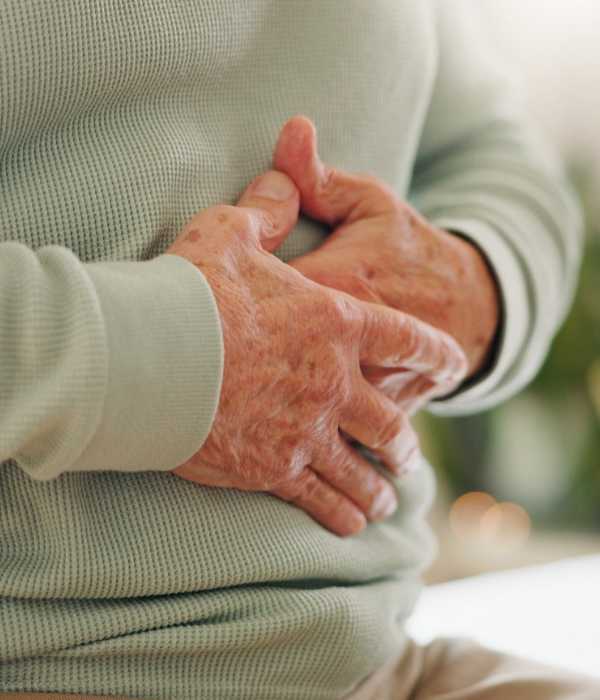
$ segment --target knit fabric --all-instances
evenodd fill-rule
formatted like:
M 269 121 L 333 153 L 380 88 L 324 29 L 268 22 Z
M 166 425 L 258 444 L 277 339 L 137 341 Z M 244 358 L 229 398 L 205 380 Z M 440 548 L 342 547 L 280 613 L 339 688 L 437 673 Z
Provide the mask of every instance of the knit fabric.
M 580 249 L 578 213 L 558 167 L 515 106 L 513 86 L 463 1 L 365 0 L 145 0 L 4 0 L 0 13 L 0 633 L 0 690 L 122 695 L 131 698 L 235 700 L 246 698 L 314 700 L 340 698 L 404 647 L 404 622 L 418 596 L 420 571 L 430 561 L 435 547 L 424 517 L 434 489 L 430 467 L 394 482 L 400 503 L 396 515 L 348 539 L 337 538 L 294 507 L 268 495 L 202 487 L 168 473 L 200 447 L 210 429 L 220 392 L 223 347 L 217 308 L 206 279 L 191 263 L 164 252 L 197 210 L 222 202 L 233 203 L 251 179 L 269 168 L 278 131 L 287 118 L 301 112 L 315 121 L 322 159 L 347 170 L 372 172 L 418 206 L 433 222 L 468 236 L 484 250 L 500 281 L 505 317 L 498 360 L 487 378 L 434 409 L 447 415 L 479 410 L 517 391 L 535 372 L 570 301 Z M 304 216 L 277 254 L 285 261 L 318 246 L 328 230 Z

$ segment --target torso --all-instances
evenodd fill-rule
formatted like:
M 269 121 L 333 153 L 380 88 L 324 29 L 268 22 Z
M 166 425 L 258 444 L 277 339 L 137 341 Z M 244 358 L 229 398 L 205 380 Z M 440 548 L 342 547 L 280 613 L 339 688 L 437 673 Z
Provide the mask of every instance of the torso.
M 0 25 L 0 240 L 18 240 L 36 248 L 50 243 L 69 247 L 84 261 L 149 259 L 165 251 L 193 212 L 219 202 L 232 203 L 252 178 L 269 167 L 279 128 L 293 114 L 304 113 L 316 122 L 321 157 L 339 167 L 374 173 L 406 197 L 435 74 L 436 48 L 430 3 L 411 0 L 203 0 L 195 2 L 90 2 L 5 0 Z M 113 683 L 115 694 L 142 676 L 152 697 L 168 697 L 178 682 L 195 682 L 210 695 L 225 675 L 251 684 L 264 667 L 263 684 L 275 698 L 282 687 L 294 698 L 338 697 L 403 644 L 403 623 L 418 589 L 418 571 L 431 556 L 432 542 L 422 512 L 433 491 L 429 468 L 396 483 L 401 501 L 397 515 L 382 524 L 371 524 L 362 535 L 342 541 L 324 530 L 300 511 L 267 495 L 203 488 L 161 472 L 68 474 L 50 482 L 33 482 L 12 462 L 0 468 L 0 585 L 9 652 L 0 650 L 0 689 L 9 689 L 15 678 L 30 677 L 40 684 L 85 677 L 94 688 Z M 328 231 L 304 217 L 278 254 L 285 260 L 316 247 Z

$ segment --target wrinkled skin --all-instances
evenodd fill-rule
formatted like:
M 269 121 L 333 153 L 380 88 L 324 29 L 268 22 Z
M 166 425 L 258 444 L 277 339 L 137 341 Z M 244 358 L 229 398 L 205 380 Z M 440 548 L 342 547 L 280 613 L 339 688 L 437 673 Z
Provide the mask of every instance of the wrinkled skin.
M 363 301 L 316 283 L 271 254 L 296 224 L 299 212 L 299 193 L 290 178 L 271 170 L 251 183 L 237 206 L 218 205 L 205 210 L 193 217 L 166 253 L 179 255 L 194 263 L 205 276 L 214 293 L 220 313 L 225 349 L 223 382 L 218 409 L 208 438 L 192 459 L 172 470 L 175 475 L 204 485 L 269 492 L 300 507 L 328 529 L 342 536 L 363 530 L 367 521 L 385 518 L 396 507 L 395 492 L 387 480 L 346 442 L 347 435 L 381 454 L 387 467 L 397 475 L 412 466 L 418 453 L 417 439 L 403 410 L 363 378 L 361 364 L 384 371 L 409 371 L 446 391 L 458 384 L 466 372 L 466 358 L 453 338 L 404 313 Z
M 333 231 L 319 248 L 290 262 L 293 267 L 312 280 L 329 287 L 342 290 L 357 298 L 407 312 L 448 333 L 457 340 L 468 358 L 468 375 L 476 373 L 485 362 L 498 324 L 498 296 L 495 282 L 479 251 L 461 238 L 431 225 L 381 181 L 369 175 L 354 175 L 323 164 L 317 153 L 315 127 L 306 117 L 298 116 L 288 120 L 282 129 L 274 154 L 273 166 L 291 177 L 299 188 L 302 211 L 309 216 L 330 225 Z M 412 413 L 440 392 L 428 378 L 410 373 L 363 366 L 365 376 L 400 406 Z

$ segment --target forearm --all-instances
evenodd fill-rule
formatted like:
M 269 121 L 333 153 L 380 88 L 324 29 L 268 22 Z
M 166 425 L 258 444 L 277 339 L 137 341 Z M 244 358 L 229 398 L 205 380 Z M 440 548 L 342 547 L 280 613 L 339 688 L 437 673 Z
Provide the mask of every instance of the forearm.
M 533 377 L 542 363 L 552 339 L 571 303 L 582 249 L 581 215 L 557 158 L 541 138 L 520 104 L 519 90 L 505 64 L 494 52 L 484 27 L 462 1 L 453 7 L 438 2 L 440 42 L 442 47 L 438 77 L 413 182 L 411 201 L 436 228 L 459 232 L 483 252 L 499 283 L 501 314 L 496 360 L 487 375 L 447 403 L 438 402 L 433 410 L 450 414 L 472 412 L 488 408 L 516 393 Z
M 503 127 L 504 143 L 501 148 L 493 142 L 498 130 L 491 127 L 487 141 L 477 140 L 453 154 L 446 153 L 444 167 L 440 162 L 415 192 L 418 206 L 436 227 L 459 232 L 483 251 L 498 281 L 502 320 L 499 329 L 496 361 L 482 381 L 446 404 L 438 404 L 434 410 L 462 413 L 489 407 L 517 392 L 534 376 L 544 359 L 552 339 L 567 311 L 573 296 L 581 252 L 582 228 L 578 208 L 560 172 L 549 167 L 538 152 L 530 148 L 525 135 L 518 125 Z M 471 303 L 479 304 L 481 300 L 474 295 Z
M 104 470 L 162 470 L 175 467 L 200 446 L 209 427 L 218 397 L 221 355 L 218 319 L 210 291 L 201 274 L 185 261 L 167 255 L 146 263 L 81 263 L 69 250 L 52 245 L 35 252 L 20 243 L 11 242 L 0 245 L 0 340 L 3 360 L 0 371 L 0 462 L 12 458 L 34 479 L 49 479 L 67 471 Z

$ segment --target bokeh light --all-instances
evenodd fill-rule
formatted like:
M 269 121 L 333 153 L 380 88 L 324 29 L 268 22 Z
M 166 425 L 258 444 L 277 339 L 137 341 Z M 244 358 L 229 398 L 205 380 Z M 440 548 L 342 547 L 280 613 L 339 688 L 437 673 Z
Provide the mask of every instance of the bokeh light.
M 509 502 L 498 502 L 490 493 L 480 492 L 469 492 L 456 500 L 450 509 L 449 520 L 451 529 L 455 537 L 467 544 L 487 546 L 493 545 L 504 550 L 509 549 L 513 550 L 522 547 L 527 541 L 531 532 L 531 520 L 529 515 L 523 507 L 515 503 Z
M 517 548 L 526 542 L 531 532 L 531 521 L 529 515 L 522 507 L 514 503 L 507 502 L 503 503 L 496 503 L 485 512 L 480 521 L 480 533 L 483 538 L 489 541 L 501 540 L 505 543 Z
M 486 512 L 496 504 L 496 500 L 489 494 L 482 492 L 470 492 L 458 498 L 453 505 L 450 511 L 450 525 L 454 534 L 460 538 L 470 538 L 479 532 L 481 521 Z

